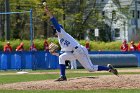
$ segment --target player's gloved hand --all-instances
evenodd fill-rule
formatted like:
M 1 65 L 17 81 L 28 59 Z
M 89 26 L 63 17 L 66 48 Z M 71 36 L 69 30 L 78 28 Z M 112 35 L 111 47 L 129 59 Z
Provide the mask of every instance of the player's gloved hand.
M 51 53 L 55 53 L 58 49 L 59 48 L 58 45 L 57 45 L 53 43 L 52 42 L 49 46 L 49 52 Z

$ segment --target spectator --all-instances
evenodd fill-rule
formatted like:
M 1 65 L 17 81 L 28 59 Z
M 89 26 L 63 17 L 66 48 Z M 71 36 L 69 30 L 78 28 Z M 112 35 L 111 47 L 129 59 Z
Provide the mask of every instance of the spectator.
M 49 45 L 46 39 L 44 42 L 44 51 L 49 51 Z
M 89 41 L 86 41 L 85 47 L 86 47 L 89 52 L 90 50 L 90 46 Z
M 37 51 L 37 49 L 33 41 L 32 44 L 30 47 L 30 51 Z
M 11 48 L 10 42 L 6 42 L 8 43 L 4 46 L 4 52 L 11 52 L 12 50 L 12 46 Z
M 22 41 L 18 47 L 17 45 L 16 51 L 24 51 L 24 43 Z
M 120 50 L 124 52 L 128 51 L 128 45 L 126 40 L 124 40 L 120 48 Z
M 137 49 L 136 44 L 135 46 L 134 41 L 131 41 L 129 49 L 129 51 L 136 51 Z
M 140 40 L 137 46 L 137 50 L 140 51 Z

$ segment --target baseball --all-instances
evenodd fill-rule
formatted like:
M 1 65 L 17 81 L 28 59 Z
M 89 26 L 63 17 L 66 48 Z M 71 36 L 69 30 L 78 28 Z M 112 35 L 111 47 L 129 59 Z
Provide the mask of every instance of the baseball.
M 43 2 L 43 5 L 46 6 L 47 5 L 46 2 Z

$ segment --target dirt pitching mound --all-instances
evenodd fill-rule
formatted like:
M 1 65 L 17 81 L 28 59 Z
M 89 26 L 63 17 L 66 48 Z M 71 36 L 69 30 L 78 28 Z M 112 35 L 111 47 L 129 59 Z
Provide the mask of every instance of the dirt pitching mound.
M 40 90 L 44 89 L 51 90 L 77 90 L 81 89 L 85 90 L 96 89 L 119 89 L 117 88 L 122 89 L 133 89 L 140 88 L 140 75 L 122 75 L 118 77 L 113 75 L 105 75 L 107 76 L 91 77 L 85 77 L 73 78 L 69 78 L 68 81 L 65 81 L 57 82 L 53 80 L 38 81 L 24 82 L 8 84 L 2 84 L 0 85 L 0 89 L 7 89 L 24 90 Z

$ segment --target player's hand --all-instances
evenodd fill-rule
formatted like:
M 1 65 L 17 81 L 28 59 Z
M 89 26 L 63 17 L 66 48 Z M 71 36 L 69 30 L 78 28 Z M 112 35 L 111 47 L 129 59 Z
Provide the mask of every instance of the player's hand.
M 45 7 L 45 11 L 48 16 L 50 16 L 51 19 L 53 16 L 49 10 L 47 4 Z
M 55 53 L 51 53 L 52 55 L 59 56 L 59 53 L 53 52 Z
M 53 43 L 49 44 L 49 52 L 51 53 L 55 53 L 58 49 L 58 45 Z
M 46 12 L 48 13 L 49 11 L 48 7 L 46 2 L 43 2 L 43 5 Z
M 46 12 L 49 12 L 48 6 L 47 5 L 44 7 Z

